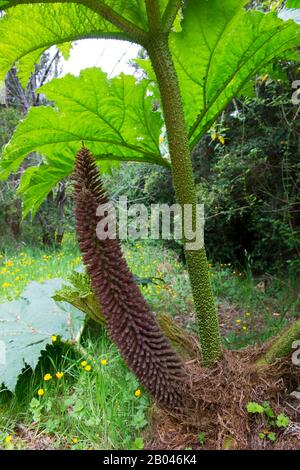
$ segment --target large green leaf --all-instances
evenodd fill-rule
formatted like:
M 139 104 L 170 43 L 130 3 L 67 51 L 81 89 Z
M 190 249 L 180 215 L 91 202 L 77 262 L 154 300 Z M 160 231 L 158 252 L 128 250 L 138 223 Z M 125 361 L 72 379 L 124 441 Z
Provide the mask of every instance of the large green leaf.
M 267 63 L 277 56 L 281 56 L 283 52 L 298 45 L 300 41 L 300 28 L 292 21 L 282 21 L 273 13 L 266 14 L 256 11 L 246 11 L 243 7 L 245 0 L 229 0 L 222 2 L 218 0 L 189 2 L 184 14 L 181 33 L 172 32 L 170 42 L 179 78 L 184 105 L 191 146 L 195 145 L 221 112 L 232 99 L 244 87 L 246 82 L 253 76 Z
M 130 35 L 122 30 L 119 21 L 130 29 L 131 26 L 142 33 L 148 29 L 148 22 L 145 0 L 104 0 L 96 2 L 92 0 L 74 2 L 66 1 L 57 4 L 52 0 L 45 1 L 40 3 L 36 0 L 29 2 L 15 0 L 11 1 L 0 0 L 0 9 L 7 9 L 6 13 L 0 22 L 0 81 L 12 66 L 17 63 L 21 82 L 24 87 L 27 83 L 28 78 L 41 54 L 52 45 L 64 44 L 78 39 L 91 38 L 100 38 L 133 39 Z M 165 11 L 169 0 L 160 0 L 159 4 L 162 16 Z M 112 23 L 106 20 L 107 10 L 113 18 Z
M 0 169 L 2 178 L 7 178 L 11 171 L 16 171 L 26 156 L 33 152 L 38 152 L 46 157 L 45 163 L 34 170 L 28 170 L 21 186 L 21 193 L 26 196 L 25 215 L 31 204 L 36 211 L 42 201 L 57 182 L 71 173 L 75 156 L 84 141 L 99 161 L 127 161 L 150 162 L 168 166 L 168 162 L 161 157 L 159 147 L 159 137 L 163 123 L 161 113 L 153 110 L 152 98 L 148 92 L 148 80 L 143 80 L 137 83 L 133 76 L 122 75 L 109 80 L 106 74 L 96 67 L 82 71 L 79 77 L 68 75 L 63 78 L 53 80 L 39 90 L 55 103 L 56 107 L 44 107 L 32 108 L 27 116 L 18 126 L 12 139 L 3 151 Z
M 19 300 L 0 304 L 0 343 L 2 356 L 0 362 L 0 387 L 3 383 L 9 390 L 13 391 L 16 385 L 19 376 L 26 365 L 35 368 L 42 352 L 51 341 L 52 335 L 60 336 L 64 340 L 78 341 L 83 325 L 84 317 L 81 311 L 66 303 L 56 303 L 51 299 L 55 292 L 62 287 L 64 281 L 60 279 L 53 279 L 40 284 L 34 281 L 28 285 Z
M 162 118 L 160 112 L 152 112 L 152 98 L 147 94 L 148 80 L 143 80 L 137 83 L 133 76 L 121 75 L 112 79 L 108 79 L 106 74 L 96 67 L 82 71 L 79 77 L 68 75 L 63 78 L 53 80 L 39 90 L 55 103 L 55 108 L 48 106 L 44 107 L 32 108 L 27 116 L 19 125 L 11 141 L 4 149 L 1 162 L 2 177 L 7 177 L 10 172 L 16 170 L 22 161 L 29 153 L 37 151 L 46 156 L 60 155 L 64 167 L 64 159 L 68 159 L 65 176 L 70 172 L 72 161 L 83 140 L 98 159 L 123 161 L 130 160 L 163 163 L 159 151 L 159 136 L 162 125 Z
M 24 219 L 30 211 L 31 212 L 33 217 L 38 209 L 52 189 L 55 188 L 58 183 L 64 179 L 68 163 L 65 161 L 60 161 L 58 166 L 56 161 L 51 160 L 51 163 L 43 164 L 37 166 L 29 167 L 24 173 L 22 177 L 18 191 L 21 195 L 23 200 L 23 206 L 22 215 Z
M 97 14 L 84 6 L 75 4 L 58 3 L 50 5 L 39 4 L 35 5 L 22 5 L 9 9 L 0 22 L 0 79 L 3 79 L 10 68 L 17 62 L 21 84 L 26 87 L 29 76 L 42 53 L 52 45 L 63 44 L 77 39 L 110 37 L 121 38 L 126 38 L 117 28 Z
M 148 22 L 146 8 L 146 0 L 98 0 L 98 2 L 91 0 L 82 0 L 77 3 L 83 4 L 95 10 L 100 13 L 102 9 L 104 16 L 108 9 L 143 30 L 148 30 Z M 0 0 L 0 9 L 6 9 L 23 3 L 27 3 L 23 0 Z M 57 5 L 56 0 L 46 0 L 42 1 L 38 0 L 33 0 L 29 3 L 36 4 L 42 3 L 49 4 L 49 9 L 53 8 L 53 4 Z M 169 0 L 159 0 L 158 2 L 161 14 L 163 14 L 168 4 Z M 63 3 L 71 3 L 73 0 L 62 0 Z M 73 1 L 76 3 L 76 0 Z

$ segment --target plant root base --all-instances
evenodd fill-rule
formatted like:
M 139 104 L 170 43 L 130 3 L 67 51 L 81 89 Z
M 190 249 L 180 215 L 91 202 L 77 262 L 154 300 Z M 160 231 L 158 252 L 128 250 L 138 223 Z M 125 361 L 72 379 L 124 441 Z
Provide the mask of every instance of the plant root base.
M 225 351 L 221 359 L 215 367 L 208 369 L 201 367 L 198 358 L 185 363 L 189 374 L 189 381 L 186 392 L 186 407 L 179 412 L 172 412 L 160 409 L 155 405 L 153 411 L 153 418 L 151 434 L 147 444 L 147 449 L 158 450 L 182 450 L 188 448 L 195 450 L 219 450 L 228 449 L 233 450 L 246 449 L 250 450 L 293 449 L 300 449 L 300 402 L 290 397 L 290 393 L 300 385 L 300 368 L 293 365 L 290 358 L 276 363 L 258 371 L 255 362 L 263 353 L 266 346 L 262 348 L 250 348 L 238 351 Z M 286 430 L 276 429 L 277 438 L 275 444 L 267 439 L 260 439 L 258 434 L 268 428 L 265 420 L 259 415 L 248 414 L 245 407 L 249 401 L 261 403 L 268 400 L 276 414 L 284 413 L 289 417 L 291 424 Z M 200 432 L 205 434 L 205 442 L 203 446 L 198 443 L 197 436 Z

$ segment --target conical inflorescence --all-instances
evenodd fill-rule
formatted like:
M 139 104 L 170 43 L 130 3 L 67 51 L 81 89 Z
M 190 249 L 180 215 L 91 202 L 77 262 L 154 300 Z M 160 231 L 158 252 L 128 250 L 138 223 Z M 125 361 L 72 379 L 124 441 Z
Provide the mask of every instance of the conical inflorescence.
M 108 215 L 104 212 L 99 216 L 98 206 L 106 207 L 109 202 L 102 185 L 100 175 L 94 157 L 87 148 L 82 148 L 77 155 L 73 176 L 75 199 L 75 210 L 77 235 L 86 268 L 91 280 L 93 289 L 107 322 L 107 326 L 111 337 L 118 347 L 126 362 L 139 379 L 141 383 L 155 398 L 162 405 L 170 407 L 179 407 L 182 403 L 182 383 L 184 375 L 182 363 L 162 333 L 154 316 L 150 310 L 133 278 L 122 252 L 119 242 L 116 238 L 99 239 L 96 232 L 97 225 Z

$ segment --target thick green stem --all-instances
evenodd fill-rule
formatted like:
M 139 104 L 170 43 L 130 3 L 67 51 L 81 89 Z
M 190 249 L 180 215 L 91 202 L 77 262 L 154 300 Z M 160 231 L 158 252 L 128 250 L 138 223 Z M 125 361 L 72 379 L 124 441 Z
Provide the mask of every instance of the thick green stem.
M 159 85 L 169 145 L 172 167 L 173 181 L 177 202 L 182 206 L 192 204 L 194 215 L 196 210 L 197 199 L 190 152 L 179 86 L 177 76 L 168 44 L 168 34 L 161 33 L 160 35 L 152 35 L 147 44 L 147 48 Z M 205 247 L 192 251 L 187 249 L 186 254 L 187 263 L 194 300 L 202 351 L 203 363 L 208 366 L 215 362 L 221 352 L 221 345 L 218 320 L 209 274 Z
M 171 29 L 175 20 L 181 5 L 183 4 L 182 0 L 169 0 L 169 1 L 166 8 L 162 18 L 163 30 L 165 32 L 169 32 Z
M 278 359 L 280 359 L 292 354 L 293 350 L 292 348 L 293 342 L 300 339 L 300 320 L 295 322 L 276 337 L 269 348 L 264 355 L 264 356 L 257 361 L 257 365 L 260 366 L 269 365 L 273 363 Z

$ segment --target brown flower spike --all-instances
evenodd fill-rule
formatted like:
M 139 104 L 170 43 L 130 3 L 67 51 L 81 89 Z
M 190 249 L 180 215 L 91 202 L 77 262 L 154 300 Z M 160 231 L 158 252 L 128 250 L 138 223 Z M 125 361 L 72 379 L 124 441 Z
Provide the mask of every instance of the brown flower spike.
M 179 407 L 182 403 L 182 380 L 184 376 L 183 368 L 180 360 L 165 338 L 134 280 L 124 257 L 118 240 L 114 239 L 99 240 L 96 234 L 96 227 L 103 217 L 96 216 L 98 206 L 109 202 L 103 188 L 96 162 L 89 150 L 82 148 L 77 155 L 73 177 L 75 197 L 75 210 L 77 235 L 84 262 L 91 279 L 93 289 L 106 319 L 109 332 L 128 365 L 138 377 L 141 383 L 155 398 L 162 405 L 169 407 Z

